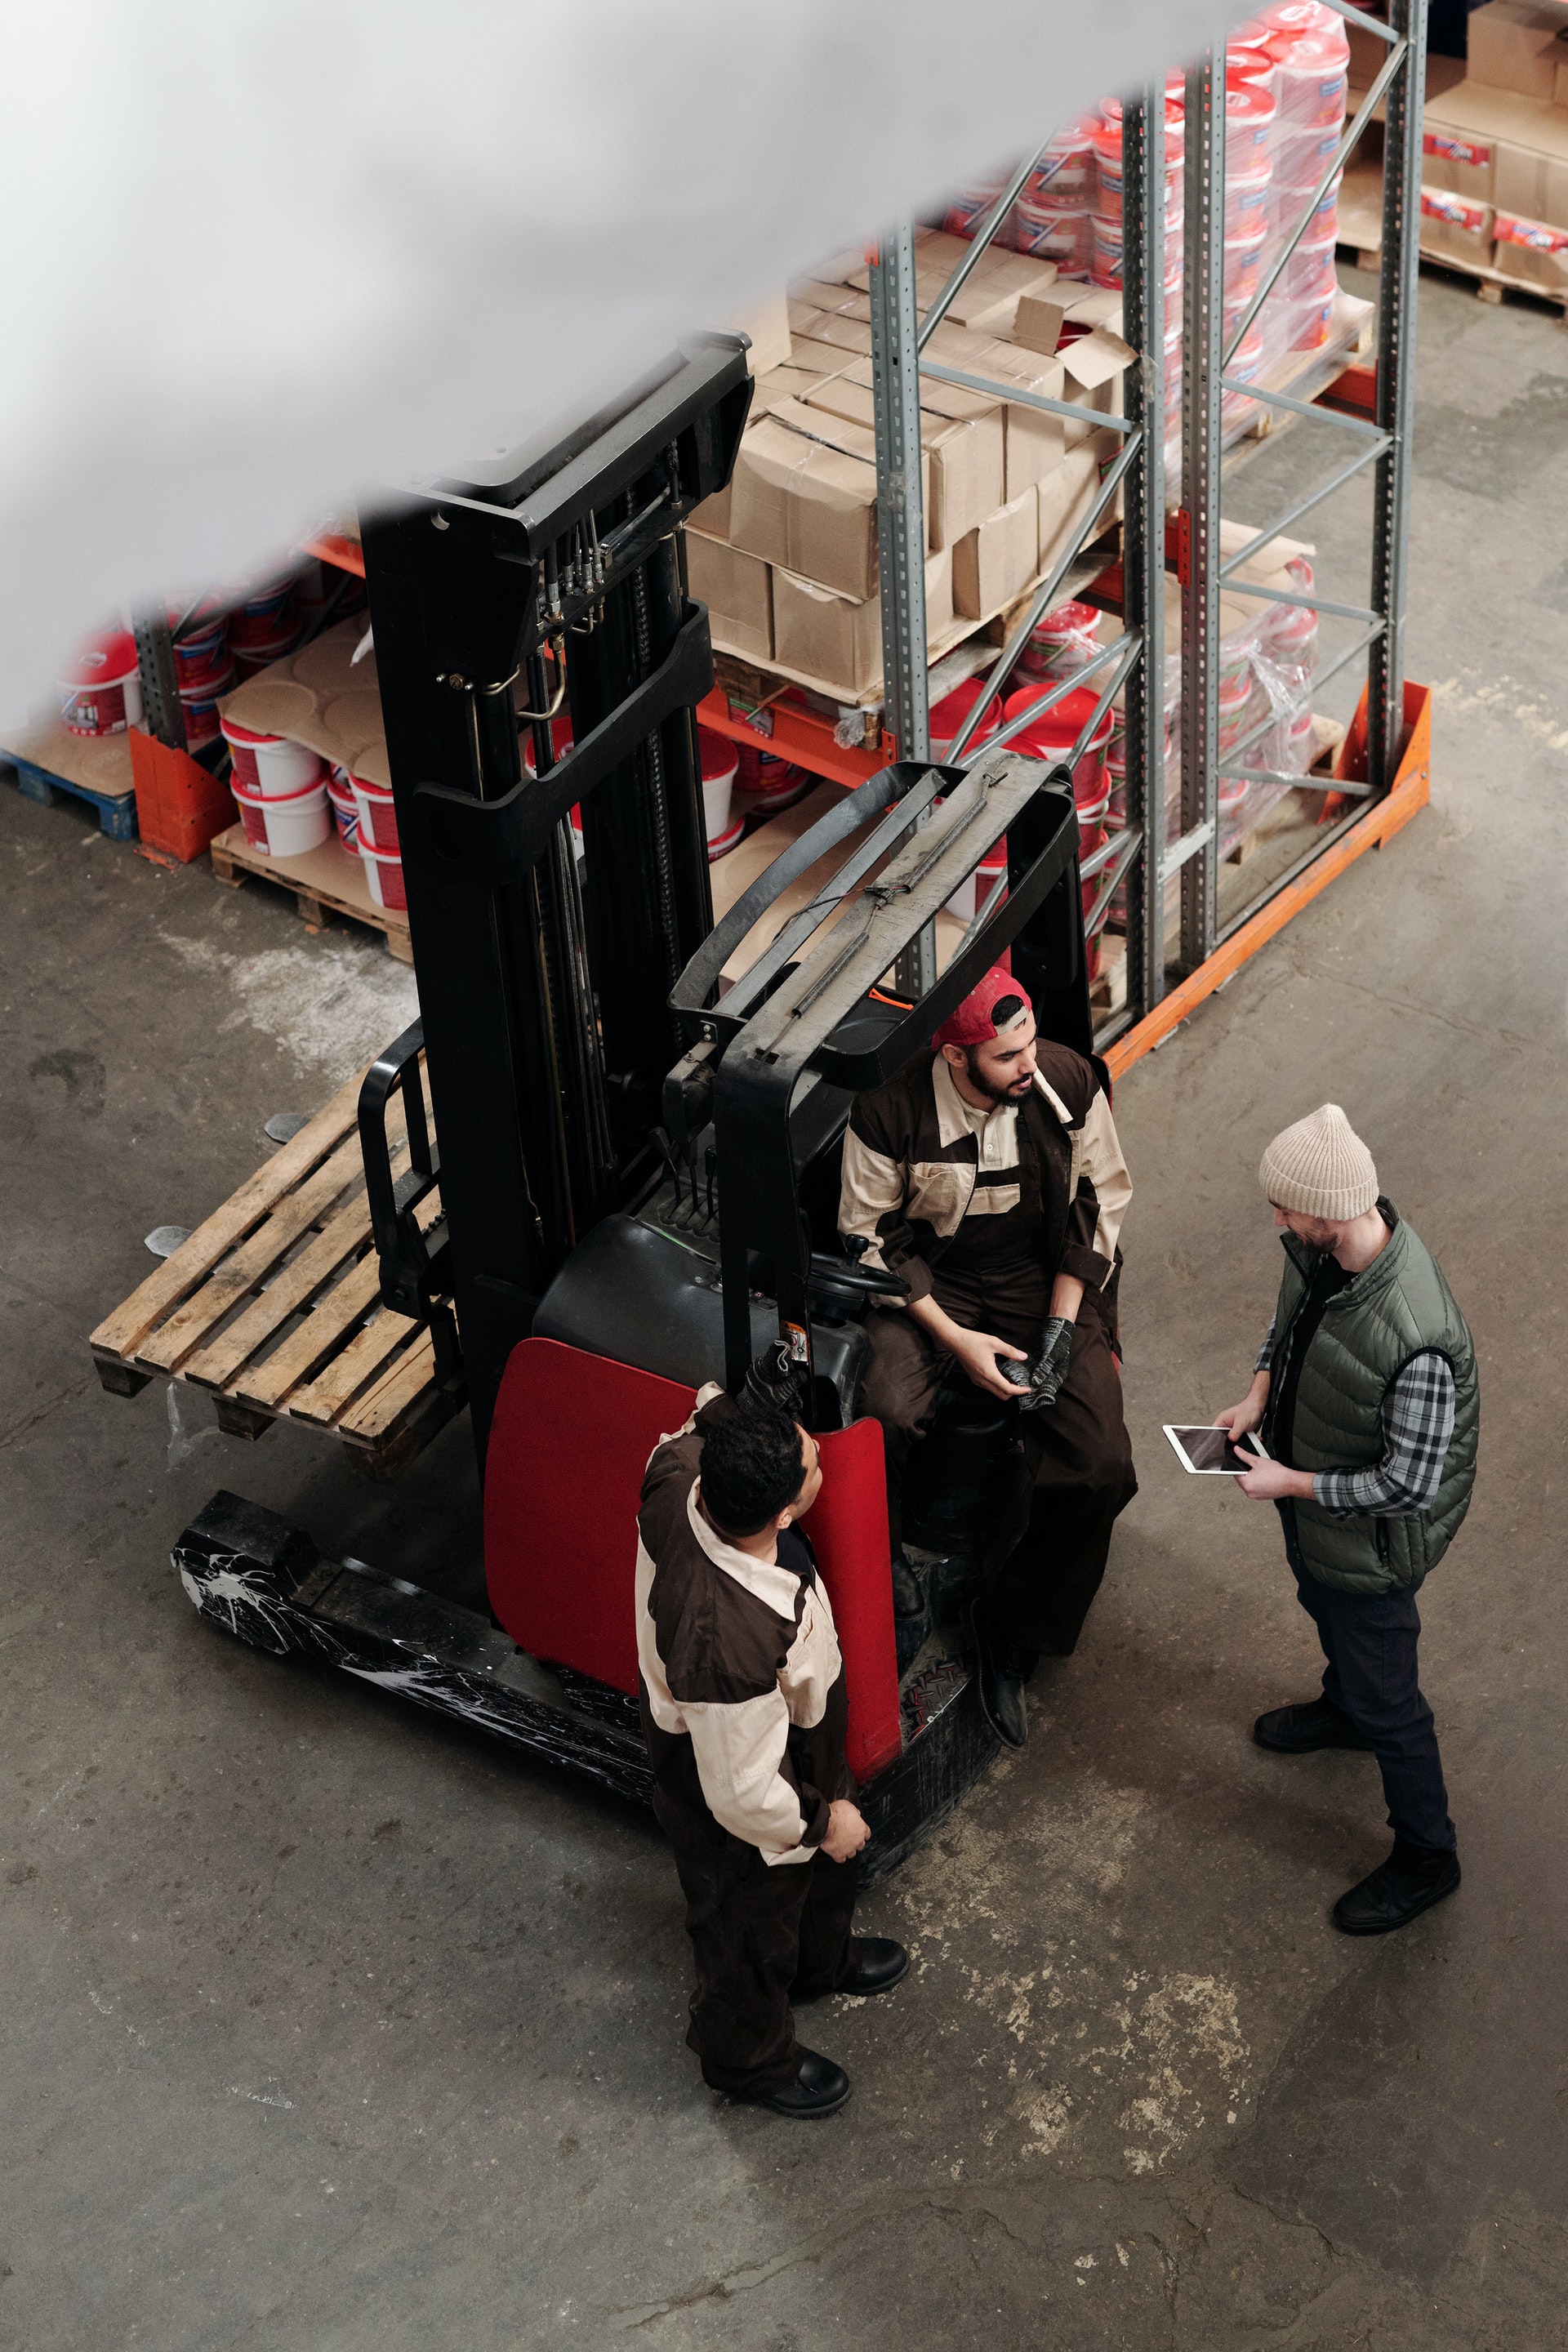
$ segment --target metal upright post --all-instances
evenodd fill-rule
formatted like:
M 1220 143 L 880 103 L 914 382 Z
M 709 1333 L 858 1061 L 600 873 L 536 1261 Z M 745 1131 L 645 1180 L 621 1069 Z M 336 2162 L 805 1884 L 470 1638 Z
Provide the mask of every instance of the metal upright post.
M 1376 423 L 1390 443 L 1377 462 L 1371 603 L 1386 625 L 1370 652 L 1368 698 L 1368 777 L 1375 794 L 1392 788 L 1404 740 L 1404 653 L 1418 271 L 1418 238 L 1427 0 L 1391 0 L 1390 27 L 1406 42 L 1405 53 L 1387 89 L 1376 389 Z
M 1125 686 L 1127 827 L 1141 834 L 1143 846 L 1127 872 L 1127 1002 L 1133 1020 L 1150 1012 L 1164 993 L 1163 906 L 1159 863 L 1164 837 L 1164 92 L 1156 85 L 1123 112 L 1123 295 L 1125 332 L 1140 355 L 1126 375 L 1129 419 L 1141 436 L 1126 478 L 1123 568 L 1124 628 L 1142 636 L 1143 646 Z
M 881 238 L 869 279 L 878 494 L 879 569 L 886 720 L 900 761 L 927 761 L 930 755 L 923 514 L 913 230 L 906 222 Z M 895 979 L 901 991 L 915 996 L 926 994 L 937 981 L 934 925 L 927 925 L 900 959 Z
M 1182 605 L 1181 836 L 1168 857 L 1163 841 L 1157 845 L 1161 874 L 1181 865 L 1181 966 L 1193 971 L 1212 953 L 1215 943 L 1217 797 L 1216 684 L 1225 180 L 1225 83 L 1223 57 L 1210 50 L 1188 68 L 1185 92 Z
M 183 705 L 180 701 L 170 625 L 162 608 L 138 614 L 133 619 L 132 633 L 138 656 L 144 722 L 148 731 L 168 747 L 184 751 L 187 747 Z

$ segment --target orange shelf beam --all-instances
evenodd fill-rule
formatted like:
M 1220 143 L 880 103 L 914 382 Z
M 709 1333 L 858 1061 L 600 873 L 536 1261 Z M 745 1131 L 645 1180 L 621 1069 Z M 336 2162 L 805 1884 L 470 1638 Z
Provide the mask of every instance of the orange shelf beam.
M 832 723 L 785 701 L 772 703 L 757 715 L 762 724 L 734 712 L 722 688 L 717 688 L 698 706 L 699 723 L 738 742 L 769 752 L 852 789 L 881 772 L 895 755 L 886 742 L 879 750 L 847 749 L 836 742 Z
M 363 547 L 359 542 L 338 534 L 326 534 L 321 537 L 300 542 L 300 552 L 364 579 L 365 569 Z
M 1429 688 L 1407 682 L 1404 692 L 1407 741 L 1392 790 L 1337 842 L 1237 931 L 1205 962 L 1171 991 L 1151 1014 L 1110 1046 L 1105 1057 L 1114 1080 L 1167 1037 L 1214 992 L 1370 848 L 1380 848 L 1428 803 L 1430 789 L 1431 697 Z M 1365 740 L 1365 693 L 1336 766 L 1336 775 L 1353 781 L 1356 767 L 1364 768 Z

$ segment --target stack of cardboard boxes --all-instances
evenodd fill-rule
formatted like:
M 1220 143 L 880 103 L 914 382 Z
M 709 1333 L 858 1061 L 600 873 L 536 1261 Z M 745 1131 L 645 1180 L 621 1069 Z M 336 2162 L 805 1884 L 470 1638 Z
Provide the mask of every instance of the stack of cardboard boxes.
M 788 357 L 761 374 L 730 488 L 694 513 L 686 537 L 690 592 L 709 604 L 714 646 L 851 705 L 875 702 L 882 691 L 868 271 L 862 256 L 847 255 L 790 289 Z M 1082 521 L 1120 434 L 922 375 L 921 388 L 928 650 L 933 658 L 1017 601 L 1056 562 Z M 1120 335 L 1120 298 L 1057 279 L 1054 265 L 999 251 L 986 252 L 928 344 L 926 357 L 967 373 L 1112 415 L 1121 413 L 1122 372 L 1132 355 Z M 963 241 L 931 229 L 917 236 L 917 304 L 923 314 L 968 249 Z
M 1467 77 L 1456 88 L 1426 97 L 1420 247 L 1434 257 L 1496 273 L 1511 283 L 1568 300 L 1568 6 L 1551 0 L 1493 0 L 1469 15 Z

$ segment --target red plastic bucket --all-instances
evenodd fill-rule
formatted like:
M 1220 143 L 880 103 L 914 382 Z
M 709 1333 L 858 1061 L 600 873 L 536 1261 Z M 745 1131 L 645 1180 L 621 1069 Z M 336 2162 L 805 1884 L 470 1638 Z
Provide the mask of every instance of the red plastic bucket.
M 101 737 L 126 731 L 129 726 L 142 723 L 142 710 L 138 658 L 134 639 L 128 630 L 111 630 L 89 641 L 58 681 L 61 722 L 68 732 L 84 737 Z
M 1055 761 L 1069 752 L 1094 710 L 1099 698 L 1086 688 L 1071 691 L 1011 739 L 1011 749 L 1026 756 Z M 1105 751 L 1115 723 L 1108 708 L 1073 772 L 1074 799 L 1081 806 L 1094 806 L 1103 800 Z M 1032 707 L 1047 689 L 1029 688 L 1009 697 L 1005 706 L 1005 719 L 1009 722 Z
M 952 746 L 973 708 L 986 689 L 984 679 L 977 677 L 962 682 L 936 703 L 930 711 L 930 734 L 932 760 L 941 764 L 948 764 Z M 997 732 L 1002 722 L 1000 702 L 994 698 L 962 757 L 966 761 Z
M 188 748 L 193 749 L 217 740 L 220 732 L 219 701 L 236 686 L 236 675 L 232 667 L 226 674 L 196 688 L 181 689 L 180 696 Z

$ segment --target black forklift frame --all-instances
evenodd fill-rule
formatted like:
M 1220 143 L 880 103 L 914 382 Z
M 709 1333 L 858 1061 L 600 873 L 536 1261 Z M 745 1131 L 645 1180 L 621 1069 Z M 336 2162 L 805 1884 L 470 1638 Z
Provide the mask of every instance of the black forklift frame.
M 647 1169 L 666 1073 L 679 1042 L 664 998 L 712 922 L 694 712 L 713 677 L 705 611 L 687 598 L 679 522 L 728 480 L 752 396 L 742 336 L 699 338 L 627 395 L 567 436 L 494 453 L 459 477 L 435 478 L 389 502 L 363 524 L 366 571 L 441 1166 L 443 1284 L 451 1294 L 481 1476 L 494 1399 L 511 1348 L 530 1331 L 536 1302 L 584 1230 L 637 1189 Z M 411 1213 L 435 1178 L 426 1169 L 394 1204 L 374 1090 L 385 1098 L 418 1049 L 408 1037 L 390 1050 L 367 1095 L 363 1125 L 386 1300 L 427 1313 L 434 1276 Z M 575 744 L 559 773 L 552 722 L 568 691 Z M 567 813 L 582 805 L 587 894 L 580 888 Z M 533 777 L 525 776 L 519 726 L 531 726 Z
M 366 564 L 423 1013 L 366 1076 L 359 1122 L 384 1302 L 431 1326 L 439 1384 L 473 1409 L 479 1475 L 500 1378 L 544 1291 L 594 1225 L 658 1197 L 664 1172 L 715 1145 L 727 1381 L 737 1387 L 752 1353 L 753 1279 L 765 1269 L 792 1350 L 812 1370 L 812 1293 L 852 1308 L 880 1283 L 833 1252 L 815 1252 L 801 1198 L 801 1133 L 831 1147 L 854 1092 L 890 1076 L 1006 949 L 1048 1034 L 1091 1051 L 1071 772 L 998 751 L 961 771 L 906 762 L 874 778 L 779 857 L 713 928 L 694 710 L 712 681 L 705 610 L 686 598 L 677 523 L 728 478 L 751 395 L 742 340 L 701 341 L 561 446 L 518 453 L 405 494 L 365 526 Z M 201 1613 L 264 1651 L 301 1651 L 647 1801 L 652 1788 L 634 1699 L 579 1672 L 531 1656 L 484 1614 L 351 1560 L 322 1559 L 306 1532 L 236 1496 L 220 1493 L 179 1540 L 174 1563 Z M 900 1685 L 902 1750 L 864 1793 L 882 1868 L 949 1809 L 994 1751 L 961 1656 L 932 1653 Z M 910 945 L 1005 834 L 1009 870 L 934 986 L 913 1003 L 881 992 Z M 720 975 L 739 942 L 818 858 L 853 843 L 832 879 L 723 995 Z M 403 1094 L 409 1165 L 395 1178 L 386 1142 L 386 1110 Z M 587 893 L 581 896 L 566 817 L 574 803 L 583 814 Z M 558 762 L 552 722 L 568 691 L 575 744 Z M 534 777 L 522 776 L 521 726 L 531 728 Z M 418 1213 L 439 1185 L 440 1217 Z M 439 1148 L 424 1109 L 427 1076 Z

